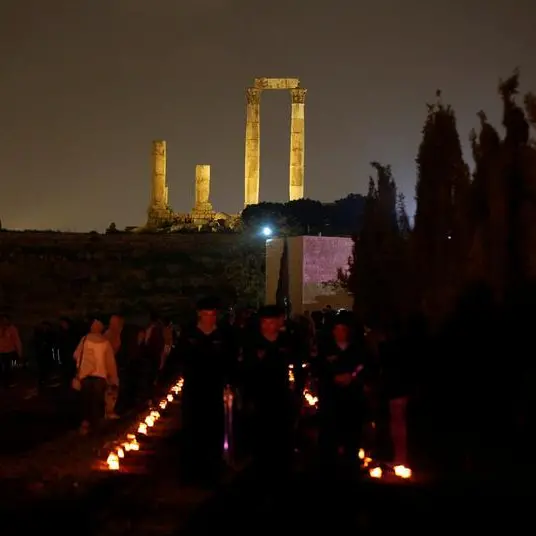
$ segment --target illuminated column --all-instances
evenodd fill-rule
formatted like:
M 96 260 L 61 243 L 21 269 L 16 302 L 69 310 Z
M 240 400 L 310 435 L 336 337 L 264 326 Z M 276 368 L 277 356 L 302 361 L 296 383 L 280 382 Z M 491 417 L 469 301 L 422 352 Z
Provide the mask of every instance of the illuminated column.
M 255 88 L 247 88 L 246 93 L 247 103 L 246 116 L 245 155 L 245 196 L 244 205 L 246 206 L 259 203 L 260 167 L 260 99 L 262 90 Z
M 202 212 L 211 211 L 212 207 L 210 201 L 210 165 L 197 165 L 196 168 L 195 191 L 195 204 L 194 211 Z
M 158 140 L 153 142 L 152 160 L 153 166 L 152 177 L 151 208 L 159 209 L 166 208 L 168 203 L 168 190 L 166 182 L 166 142 L 164 141 Z
M 304 159 L 305 155 L 304 138 L 304 118 L 305 98 L 307 90 L 302 88 L 291 89 L 291 124 L 290 147 L 289 186 L 289 200 L 295 200 L 304 198 Z

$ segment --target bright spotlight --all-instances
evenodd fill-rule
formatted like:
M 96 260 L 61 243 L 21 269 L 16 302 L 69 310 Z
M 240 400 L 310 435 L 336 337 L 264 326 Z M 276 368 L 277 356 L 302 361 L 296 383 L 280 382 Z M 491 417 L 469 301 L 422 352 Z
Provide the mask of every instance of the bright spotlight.
M 269 227 L 267 226 L 262 229 L 262 234 L 266 237 L 270 237 L 272 234 L 272 229 Z

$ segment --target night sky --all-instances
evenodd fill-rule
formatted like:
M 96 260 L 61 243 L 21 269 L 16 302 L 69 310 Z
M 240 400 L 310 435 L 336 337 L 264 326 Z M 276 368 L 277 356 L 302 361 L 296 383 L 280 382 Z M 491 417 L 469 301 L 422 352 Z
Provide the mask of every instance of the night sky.
M 370 160 L 391 164 L 400 187 L 408 197 L 409 210 L 414 209 L 415 158 L 428 102 L 439 88 L 457 111 L 460 134 L 465 142 L 481 108 L 499 125 L 498 77 L 507 77 L 516 66 L 521 67 L 523 90 L 536 89 L 536 1 L 530 0 L 65 0 L 3 0 L 0 9 L 0 218 L 4 227 L 74 230 L 102 230 L 113 220 L 119 227 L 144 223 L 149 200 L 151 140 L 164 138 L 168 143 L 168 180 L 171 204 L 176 211 L 189 211 L 193 206 L 195 164 L 212 164 L 212 201 L 217 211 L 236 212 L 243 207 L 245 89 L 257 77 L 298 77 L 308 90 L 306 105 L 306 197 L 328 201 L 356 192 L 366 192 Z M 261 110 L 261 201 L 284 201 L 288 196 L 288 170 L 290 99 L 288 92 L 264 92 Z

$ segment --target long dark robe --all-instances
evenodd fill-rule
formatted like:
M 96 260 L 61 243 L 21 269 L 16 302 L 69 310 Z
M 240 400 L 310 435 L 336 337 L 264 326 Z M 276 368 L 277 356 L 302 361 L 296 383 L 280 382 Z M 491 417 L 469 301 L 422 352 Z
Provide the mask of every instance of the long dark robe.
M 246 382 L 247 392 L 247 398 L 252 401 L 254 417 L 252 423 L 254 454 L 256 458 L 265 469 L 272 468 L 282 469 L 289 464 L 292 449 L 292 435 L 295 412 L 295 399 L 289 381 L 289 365 L 294 364 L 298 365 L 291 343 L 288 337 L 282 334 L 274 341 L 269 341 L 260 334 L 252 338 L 244 349 L 244 360 L 247 378 Z
M 218 329 L 207 335 L 196 327 L 184 331 L 179 342 L 179 347 L 182 375 L 184 379 L 184 386 L 182 396 L 182 409 L 185 464 L 193 477 L 204 476 L 211 477 L 221 466 L 224 435 L 224 411 L 223 396 L 224 388 L 229 379 L 232 360 L 232 347 L 222 332 Z

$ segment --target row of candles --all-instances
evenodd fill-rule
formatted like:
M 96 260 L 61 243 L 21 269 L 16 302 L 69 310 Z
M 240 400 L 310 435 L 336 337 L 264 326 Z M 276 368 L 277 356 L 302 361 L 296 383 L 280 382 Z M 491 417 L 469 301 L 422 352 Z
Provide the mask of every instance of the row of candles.
M 141 450 L 138 440 L 138 436 L 147 436 L 151 428 L 155 426 L 156 422 L 160 419 L 162 411 L 166 410 L 167 406 L 175 400 L 180 394 L 182 390 L 184 381 L 181 377 L 171 388 L 165 398 L 160 401 L 158 408 L 151 409 L 148 413 L 138 424 L 135 432 L 126 434 L 125 438 L 117 442 L 109 453 L 106 461 L 108 469 L 112 471 L 118 471 L 120 468 L 121 460 L 125 458 L 127 454 Z
M 383 469 L 381 464 L 375 463 L 374 460 L 367 455 L 364 449 L 360 448 L 358 452 L 358 457 L 363 465 L 363 467 L 367 469 L 370 477 L 376 479 L 380 479 L 384 477 L 384 473 L 393 474 L 397 477 L 406 480 L 410 479 L 412 477 L 412 473 L 411 469 L 403 465 L 395 465 L 392 467 L 387 464 L 383 464 Z
M 139 422 L 136 433 L 131 433 L 127 434 L 124 440 L 117 443 L 113 449 L 108 453 L 107 464 L 109 470 L 116 471 L 120 469 L 120 460 L 125 458 L 126 454 L 132 452 L 136 452 L 140 450 L 140 445 L 137 439 L 137 435 L 146 436 L 151 429 L 161 417 L 160 411 L 165 410 L 168 404 L 174 401 L 175 397 L 179 396 L 183 387 L 184 381 L 181 377 L 174 386 L 173 385 L 165 398 L 160 401 L 159 406 L 159 410 L 151 409 L 144 419 Z M 363 465 L 368 470 L 370 478 L 380 479 L 384 476 L 384 472 L 391 473 L 400 478 L 406 480 L 411 478 L 413 472 L 409 468 L 403 465 L 396 465 L 392 468 L 388 466 L 375 463 L 373 459 L 367 455 L 364 449 L 360 448 L 358 452 L 358 457 Z M 303 392 L 303 397 L 307 405 L 312 408 L 318 407 L 318 397 L 313 394 L 307 387 Z M 226 393 L 225 401 L 227 405 L 232 404 L 232 397 L 231 393 Z M 289 380 L 294 384 L 294 378 L 292 366 L 289 369 Z M 225 450 L 228 450 L 227 437 L 226 438 Z

